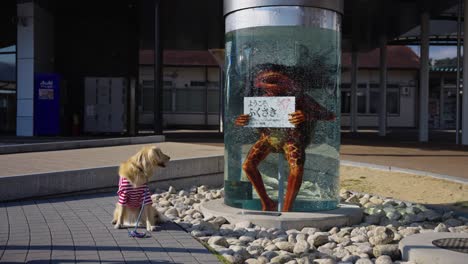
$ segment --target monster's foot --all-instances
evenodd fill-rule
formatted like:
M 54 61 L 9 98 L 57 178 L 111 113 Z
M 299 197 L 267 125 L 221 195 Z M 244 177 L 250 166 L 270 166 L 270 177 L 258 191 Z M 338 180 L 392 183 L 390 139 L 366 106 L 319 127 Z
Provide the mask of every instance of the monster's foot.
M 278 204 L 277 202 L 273 200 L 268 198 L 268 200 L 263 202 L 262 203 L 262 210 L 265 211 L 277 211 L 278 209 Z

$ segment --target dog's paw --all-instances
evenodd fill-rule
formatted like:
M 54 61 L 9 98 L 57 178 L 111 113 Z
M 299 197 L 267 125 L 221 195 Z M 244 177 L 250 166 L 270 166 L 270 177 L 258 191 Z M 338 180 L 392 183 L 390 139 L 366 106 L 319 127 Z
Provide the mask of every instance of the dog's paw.
M 147 226 L 147 231 L 152 232 L 152 231 L 156 231 L 157 227 L 155 226 Z
M 117 222 L 117 220 L 113 219 L 111 222 L 112 225 L 115 225 Z
M 122 225 L 120 224 L 115 224 L 114 227 L 116 229 L 121 229 L 122 227 Z

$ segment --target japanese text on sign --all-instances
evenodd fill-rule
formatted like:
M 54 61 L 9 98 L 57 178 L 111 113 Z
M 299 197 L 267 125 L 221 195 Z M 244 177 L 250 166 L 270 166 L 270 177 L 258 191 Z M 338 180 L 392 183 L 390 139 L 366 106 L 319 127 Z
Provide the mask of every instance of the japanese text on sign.
M 250 116 L 250 120 L 247 127 L 273 127 L 282 128 L 293 127 L 295 126 L 288 121 L 288 115 L 295 111 L 295 97 L 244 97 L 244 114 L 248 114 Z

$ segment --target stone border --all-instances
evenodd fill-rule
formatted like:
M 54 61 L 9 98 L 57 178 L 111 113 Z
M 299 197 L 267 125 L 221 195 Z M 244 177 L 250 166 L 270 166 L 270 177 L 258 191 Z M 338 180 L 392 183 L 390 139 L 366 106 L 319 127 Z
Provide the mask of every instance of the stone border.
M 448 263 L 455 264 L 463 264 L 467 263 L 468 254 L 453 251 L 440 248 L 432 244 L 432 241 L 443 238 L 468 238 L 468 234 L 458 233 L 441 232 L 439 233 L 426 233 L 409 236 L 400 241 L 399 248 L 402 254 L 402 259 L 406 261 L 412 261 L 421 264 L 444 264 Z
M 205 217 L 211 217 L 222 216 L 226 218 L 232 225 L 244 221 L 249 221 L 253 224 L 268 228 L 291 229 L 296 229 L 301 230 L 302 228 L 312 226 L 324 230 L 334 227 L 349 226 L 361 223 L 363 216 L 363 210 L 357 206 L 351 205 L 340 204 L 339 208 L 334 210 L 314 212 L 281 212 L 281 215 L 261 214 L 262 212 L 251 210 L 245 210 L 225 205 L 222 199 L 206 202 L 201 204 L 201 211 Z
M 464 184 L 468 184 L 468 179 L 461 178 L 459 177 L 446 175 L 423 171 L 417 170 L 408 169 L 391 166 L 380 165 L 369 163 L 357 162 L 345 160 L 341 160 L 340 165 L 344 166 L 357 167 L 372 169 L 390 172 L 397 172 L 416 175 L 421 176 L 425 176 L 449 181 Z
M 118 184 L 118 165 L 113 166 L 75 170 L 13 176 L 4 177 L 0 177 L 0 201 L 6 201 L 44 196 L 103 189 L 112 187 L 117 188 Z M 174 160 L 170 162 L 168 167 L 164 169 L 158 169 L 155 173 L 154 180 L 149 184 L 155 186 L 180 185 L 178 186 L 203 184 L 219 186 L 223 184 L 224 157 L 220 155 Z
M 118 138 L 105 138 L 101 139 L 79 140 L 64 141 L 58 142 L 37 143 L 23 144 L 19 144 L 0 146 L 0 155 L 5 154 L 22 153 L 31 152 L 50 151 L 72 149 L 86 148 L 101 147 L 111 146 L 126 145 L 139 144 L 165 142 L 165 135 L 154 135 L 152 136 L 124 137 Z

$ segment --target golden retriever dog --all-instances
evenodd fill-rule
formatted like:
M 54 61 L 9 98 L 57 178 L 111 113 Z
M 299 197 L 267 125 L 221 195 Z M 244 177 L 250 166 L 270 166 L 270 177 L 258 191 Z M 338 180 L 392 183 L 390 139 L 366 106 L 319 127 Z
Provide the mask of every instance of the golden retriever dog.
M 158 148 L 154 146 L 146 146 L 133 156 L 126 161 L 120 164 L 119 171 L 119 189 L 117 193 L 119 196 L 119 200 L 114 211 L 114 215 L 112 223 L 116 229 L 126 227 L 135 226 L 143 201 L 145 203 L 141 217 L 138 226 L 145 224 L 148 231 L 154 231 L 156 223 L 164 219 L 152 206 L 151 194 L 148 187 L 148 183 L 154 172 L 157 167 L 165 167 L 171 158 L 166 155 Z

